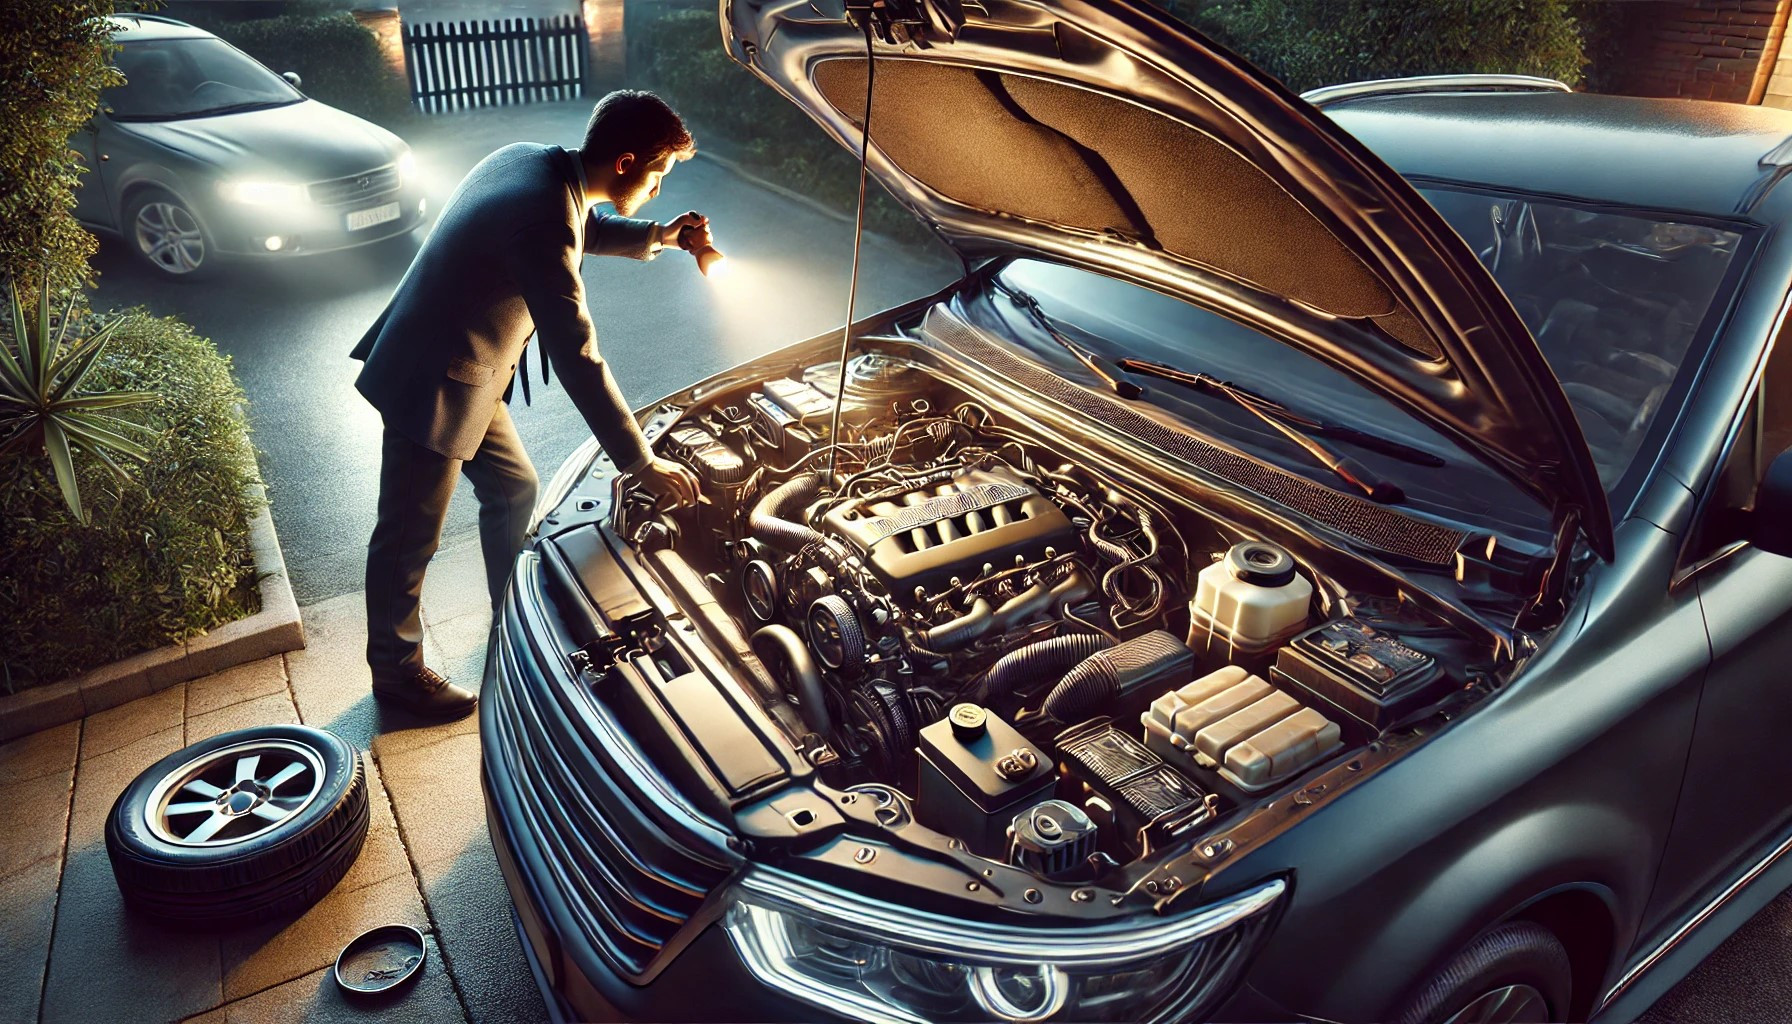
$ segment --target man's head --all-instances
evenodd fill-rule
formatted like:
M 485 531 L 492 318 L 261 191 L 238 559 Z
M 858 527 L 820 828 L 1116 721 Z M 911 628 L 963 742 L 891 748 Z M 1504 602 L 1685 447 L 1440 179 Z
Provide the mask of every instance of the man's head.
M 661 99 L 649 92 L 619 89 L 599 99 L 588 123 L 581 151 L 590 189 L 596 196 L 610 200 L 620 214 L 630 216 L 657 193 L 660 180 L 676 162 L 689 158 L 695 151 L 694 140 L 677 114 Z

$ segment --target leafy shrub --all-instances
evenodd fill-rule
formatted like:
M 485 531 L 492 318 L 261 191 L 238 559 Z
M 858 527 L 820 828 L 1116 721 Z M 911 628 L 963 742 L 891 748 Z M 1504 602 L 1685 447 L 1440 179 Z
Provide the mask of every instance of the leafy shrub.
M 727 153 L 749 169 L 772 181 L 851 214 L 858 198 L 858 163 L 855 155 L 832 140 L 799 108 L 762 83 L 728 57 L 718 39 L 717 15 L 712 8 L 672 11 L 630 27 L 631 72 L 650 60 L 642 77 L 691 124 L 701 150 L 706 131 L 736 142 L 740 149 Z M 867 188 L 866 228 L 906 241 L 917 242 L 934 237 L 915 217 L 888 197 L 872 178 Z
M 1577 84 L 1585 61 L 1574 0 L 1205 0 L 1182 0 L 1169 6 L 1174 12 L 1298 92 L 1328 84 L 1413 75 L 1449 73 L 1510 73 L 1539 75 Z
M 412 117 L 408 87 L 387 63 L 374 35 L 346 12 L 310 14 L 304 13 L 215 24 L 210 30 L 277 72 L 293 71 L 301 75 L 303 92 L 314 99 L 391 128 L 404 126 Z
M 147 461 L 123 485 L 96 460 L 85 460 L 76 468 L 91 524 L 82 526 L 69 511 L 47 460 L 40 457 L 0 459 L 0 633 L 0 664 L 11 688 L 53 681 L 124 656 L 182 640 L 255 610 L 254 574 L 246 539 L 248 521 L 258 508 L 248 491 L 255 462 L 239 390 L 227 358 L 180 321 L 133 310 L 94 318 L 120 321 L 87 381 L 92 389 L 154 391 L 157 401 L 116 411 L 148 428 Z
M 66 141 L 83 127 L 95 109 L 100 90 L 121 80 L 109 66 L 110 29 L 102 19 L 113 12 L 113 0 L 5 0 L 0 26 L 0 132 L 0 280 L 36 280 L 47 261 L 54 289 L 61 292 L 90 279 L 87 261 L 96 248 L 96 240 L 75 222 L 71 213 L 83 168 Z

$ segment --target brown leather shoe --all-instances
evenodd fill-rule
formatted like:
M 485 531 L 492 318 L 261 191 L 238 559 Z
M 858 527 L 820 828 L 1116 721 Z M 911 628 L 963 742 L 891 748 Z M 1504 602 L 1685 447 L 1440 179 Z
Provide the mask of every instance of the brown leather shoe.
M 451 683 L 448 679 L 426 666 L 409 678 L 389 679 L 374 678 L 372 688 L 376 698 L 390 700 L 422 716 L 451 720 L 463 717 L 474 709 L 478 699 L 477 694 Z

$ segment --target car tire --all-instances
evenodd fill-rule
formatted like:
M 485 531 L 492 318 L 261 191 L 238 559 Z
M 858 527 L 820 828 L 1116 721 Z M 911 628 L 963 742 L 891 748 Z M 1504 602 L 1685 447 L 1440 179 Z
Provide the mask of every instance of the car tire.
M 357 749 L 332 733 L 303 726 L 271 724 L 217 735 L 169 755 L 139 775 L 119 796 L 106 820 L 106 845 L 116 881 L 129 909 L 175 924 L 223 926 L 286 915 L 314 903 L 340 880 L 358 856 L 370 824 L 369 789 Z
M 149 188 L 134 192 L 126 205 L 122 235 L 135 260 L 165 279 L 190 282 L 213 276 L 219 261 L 213 238 L 199 213 L 186 201 L 163 189 Z
M 1421 989 L 1418 995 L 1397 1019 L 1400 1024 L 1541 1024 L 1567 1019 L 1572 977 L 1567 951 L 1551 931 L 1533 922 L 1518 921 L 1503 924 L 1481 934 Z

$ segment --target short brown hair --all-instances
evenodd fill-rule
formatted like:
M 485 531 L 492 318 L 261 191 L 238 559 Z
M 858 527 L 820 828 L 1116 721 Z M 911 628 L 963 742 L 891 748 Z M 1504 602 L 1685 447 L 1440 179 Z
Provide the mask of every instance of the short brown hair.
M 668 154 L 675 154 L 681 160 L 689 158 L 695 151 L 694 139 L 676 112 L 659 97 L 650 92 L 635 90 L 616 90 L 598 100 L 588 122 L 583 141 L 583 153 L 601 163 L 611 161 L 625 153 L 633 153 L 642 163 L 654 163 Z

